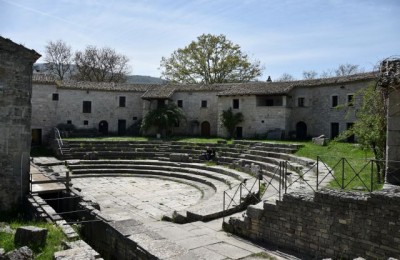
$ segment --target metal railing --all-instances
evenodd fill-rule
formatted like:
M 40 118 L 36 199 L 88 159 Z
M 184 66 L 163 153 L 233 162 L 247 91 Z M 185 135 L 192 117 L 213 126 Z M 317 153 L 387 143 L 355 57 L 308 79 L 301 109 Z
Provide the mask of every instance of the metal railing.
M 269 167 L 269 171 L 266 170 L 267 167 L 260 163 L 259 165 L 259 171 L 256 175 L 255 182 L 259 182 L 259 190 L 257 193 L 258 202 L 266 198 L 265 195 L 271 197 L 276 196 L 278 200 L 282 200 L 282 195 L 291 191 L 302 190 L 306 190 L 314 192 L 324 187 L 350 190 L 366 191 L 371 192 L 380 188 L 384 180 L 379 178 L 378 163 L 380 163 L 380 169 L 385 168 L 380 161 L 368 159 L 356 164 L 345 158 L 340 158 L 336 161 L 330 159 L 332 168 L 319 155 L 315 163 L 307 166 L 301 165 L 285 160 L 281 160 L 278 165 L 274 168 Z M 246 187 L 244 181 L 233 188 L 234 190 L 233 195 L 229 195 L 226 190 L 224 193 L 224 203 L 223 207 L 225 212 L 233 204 L 238 207 L 244 198 L 242 190 Z M 397 173 L 392 177 L 400 183 L 400 162 L 397 162 L 397 168 L 392 166 L 391 171 Z
M 231 213 L 235 213 L 235 212 L 245 208 L 248 205 L 256 203 L 260 201 L 260 191 L 261 183 L 259 178 L 253 178 L 251 179 L 245 179 L 238 184 L 228 189 L 223 192 L 223 222 L 225 216 Z M 258 182 L 258 191 L 253 193 L 253 190 L 256 186 Z M 250 181 L 250 187 L 247 186 Z M 254 181 L 251 185 L 251 183 L 254 179 Z
M 57 143 L 58 149 L 59 150 L 61 155 L 63 155 L 62 146 L 63 148 L 63 141 L 61 137 L 61 135 L 59 129 L 55 127 L 54 130 L 55 139 Z

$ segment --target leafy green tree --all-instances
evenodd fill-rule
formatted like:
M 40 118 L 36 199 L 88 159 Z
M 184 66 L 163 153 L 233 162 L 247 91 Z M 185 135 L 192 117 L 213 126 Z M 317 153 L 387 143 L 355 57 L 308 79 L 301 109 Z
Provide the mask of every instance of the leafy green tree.
M 162 57 L 160 67 L 162 71 L 162 76 L 166 79 L 174 82 L 187 83 L 201 83 L 208 84 L 234 82 L 246 82 L 252 80 L 261 75 L 261 67 L 259 61 L 250 62 L 248 55 L 242 52 L 240 46 L 227 39 L 225 35 L 219 35 L 203 34 L 197 38 L 197 41 L 193 41 L 187 46 L 182 49 L 175 50 L 169 58 Z
M 385 95 L 383 91 L 375 86 L 375 84 L 371 84 L 366 89 L 362 91 L 363 101 L 356 115 L 357 119 L 352 128 L 343 132 L 336 140 L 343 140 L 351 135 L 355 135 L 359 144 L 360 144 L 362 149 L 372 149 L 375 158 L 377 162 L 378 181 L 384 180 L 384 163 L 386 152 L 386 131 L 387 127 L 386 114 Z
M 222 111 L 222 123 L 223 125 L 226 129 L 228 133 L 228 137 L 229 139 L 233 137 L 235 133 L 236 127 L 239 124 L 244 120 L 243 114 L 240 112 L 234 113 L 232 109 L 233 108 L 230 108 L 227 110 Z
M 180 123 L 180 121 L 185 120 L 186 118 L 183 111 L 174 103 L 169 103 L 169 104 L 161 106 L 156 109 L 149 111 L 144 117 L 142 122 L 141 129 L 145 131 L 152 127 L 156 127 L 159 133 L 164 137 L 165 137 L 168 131 L 171 127 Z

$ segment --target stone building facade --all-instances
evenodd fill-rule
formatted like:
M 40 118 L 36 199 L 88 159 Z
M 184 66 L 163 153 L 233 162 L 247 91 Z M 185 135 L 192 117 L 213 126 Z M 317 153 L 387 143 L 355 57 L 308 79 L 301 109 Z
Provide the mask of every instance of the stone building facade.
M 221 122 L 222 111 L 232 107 L 234 112 L 241 112 L 244 116 L 244 121 L 237 126 L 236 137 L 240 138 L 269 137 L 277 138 L 284 137 L 304 138 L 322 135 L 333 138 L 340 132 L 348 128 L 355 120 L 355 113 L 360 101 L 356 93 L 376 80 L 376 73 L 365 73 L 344 77 L 287 82 L 256 82 L 236 84 L 194 85 L 175 84 L 157 85 L 146 85 L 84 82 L 58 82 L 46 76 L 40 75 L 35 76 L 33 88 L 33 112 L 32 129 L 38 139 L 42 138 L 59 124 L 72 124 L 81 130 L 94 128 L 104 133 L 125 134 L 128 128 L 141 120 L 146 113 L 161 104 L 172 102 L 181 107 L 187 119 L 172 129 L 173 134 L 192 136 L 217 136 L 226 137 L 227 133 Z M 146 134 L 156 134 L 154 129 Z
M 29 162 L 31 139 L 31 106 L 32 82 L 32 64 L 41 56 L 32 50 L 26 48 L 0 36 L 0 212 L 16 210 L 29 190 Z

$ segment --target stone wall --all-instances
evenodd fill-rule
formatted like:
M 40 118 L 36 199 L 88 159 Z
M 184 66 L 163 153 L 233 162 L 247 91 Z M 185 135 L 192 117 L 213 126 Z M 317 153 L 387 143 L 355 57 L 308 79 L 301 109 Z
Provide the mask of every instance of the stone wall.
M 31 139 L 31 104 L 30 102 L 32 90 L 31 82 L 32 74 L 32 64 L 41 56 L 34 51 L 30 50 L 7 39 L 0 37 L 0 212 L 5 211 L 16 210 L 29 190 L 29 162 Z
M 363 81 L 341 84 L 304 87 L 295 88 L 291 93 L 291 98 L 288 103 L 292 109 L 290 119 L 290 131 L 296 131 L 296 124 L 301 121 L 307 125 L 307 135 L 313 137 L 324 135 L 329 139 L 331 136 L 331 123 L 339 123 L 339 133 L 347 129 L 347 123 L 353 123 L 356 121 L 355 112 L 362 102 L 362 98 L 358 92 L 362 89 L 366 88 L 368 84 L 373 83 L 372 79 L 367 81 Z M 347 98 L 349 94 L 353 94 L 355 98 L 355 104 L 352 106 L 347 106 Z M 331 103 L 331 99 L 333 95 L 338 95 L 338 101 L 339 107 L 333 108 Z M 305 97 L 304 107 L 299 107 L 297 101 L 299 97 Z
M 232 217 L 226 227 L 236 234 L 258 241 L 262 241 L 318 258 L 352 259 L 359 256 L 369 259 L 386 259 L 390 257 L 400 258 L 400 188 L 366 194 L 335 191 L 321 191 L 311 194 L 292 193 L 284 195 L 283 201 L 277 201 L 277 205 L 264 203 L 263 208 L 252 206 L 247 210 L 247 215 L 243 221 Z
M 250 96 L 220 96 L 218 102 L 218 117 L 221 118 L 223 111 L 233 107 L 233 100 L 235 99 L 239 100 L 239 109 L 233 109 L 234 113 L 242 112 L 244 120 L 236 127 L 242 127 L 243 135 L 244 138 L 254 138 L 255 136 L 262 137 L 266 137 L 267 132 L 270 130 L 280 129 L 286 131 L 288 123 L 288 118 L 290 114 L 290 109 L 286 105 L 286 96 L 277 96 L 282 99 L 282 105 L 276 106 L 265 106 L 257 105 L 257 96 L 252 95 Z M 218 128 L 218 136 L 227 137 L 227 132 L 220 119 L 219 121 Z
M 381 77 L 379 83 L 380 86 L 386 89 L 388 94 L 387 105 L 387 140 L 386 173 L 386 182 L 393 184 L 400 185 L 400 59 L 395 59 L 393 60 L 385 60 L 381 65 Z

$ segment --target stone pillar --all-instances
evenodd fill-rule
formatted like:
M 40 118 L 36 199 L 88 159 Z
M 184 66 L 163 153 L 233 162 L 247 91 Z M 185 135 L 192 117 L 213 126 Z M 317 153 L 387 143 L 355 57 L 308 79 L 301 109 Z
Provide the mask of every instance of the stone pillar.
M 15 210 L 19 210 L 29 190 L 29 166 L 31 137 L 31 102 L 30 102 L 32 87 L 32 65 L 40 56 L 39 54 L 0 36 L 0 212 Z
M 387 113 L 387 135 L 386 158 L 386 182 L 390 184 L 400 185 L 400 59 L 390 59 L 382 62 L 381 67 L 381 74 L 379 84 L 381 87 L 386 88 L 388 94 L 387 105 L 388 110 Z

